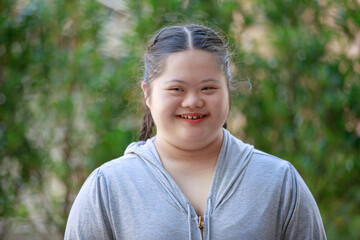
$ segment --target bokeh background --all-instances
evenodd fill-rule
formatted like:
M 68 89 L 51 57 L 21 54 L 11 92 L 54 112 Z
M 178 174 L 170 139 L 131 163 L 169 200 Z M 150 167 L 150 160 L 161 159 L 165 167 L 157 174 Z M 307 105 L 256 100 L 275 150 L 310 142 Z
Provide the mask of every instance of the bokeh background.
M 231 68 L 239 87 L 234 94 L 228 125 L 232 133 L 257 148 L 290 161 L 300 172 L 318 203 L 329 239 L 360 239 L 360 6 L 360 0 L 142 0 L 103 0 L 99 1 L 81 0 L 1 0 L 0 7 L 0 239 L 62 239 L 67 217 L 73 201 L 82 184 L 91 171 L 105 162 L 122 155 L 127 145 L 136 139 L 141 119 L 141 92 L 138 84 L 142 77 L 142 56 L 147 42 L 160 27 L 191 22 L 204 24 L 217 30 L 224 36 L 233 54 Z M 253 86 L 249 89 L 248 80 Z

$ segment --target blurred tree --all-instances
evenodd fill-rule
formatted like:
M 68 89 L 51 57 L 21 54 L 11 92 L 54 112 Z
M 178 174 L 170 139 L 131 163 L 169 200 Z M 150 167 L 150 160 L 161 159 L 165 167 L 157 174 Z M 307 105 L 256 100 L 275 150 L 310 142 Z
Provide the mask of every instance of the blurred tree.
M 12 1 L 2 1 L 1 5 L 0 28 L 0 136 L 0 223 L 0 239 L 5 239 L 12 223 L 7 218 L 17 216 L 24 217 L 27 212 L 21 198 L 21 194 L 27 186 L 36 186 L 41 183 L 42 176 L 41 169 L 43 164 L 42 159 L 42 154 L 26 136 L 30 123 L 23 120 L 31 117 L 31 112 L 27 103 L 28 99 L 23 92 L 27 91 L 29 86 L 24 78 L 23 72 L 29 59 L 29 45 L 25 41 L 26 30 L 28 26 L 24 22 L 20 22 L 20 18 L 25 19 L 26 15 L 14 17 L 14 8 L 16 4 Z
M 26 219 L 42 239 L 54 239 L 53 232 L 63 234 L 67 216 L 75 195 L 90 171 L 104 162 L 121 155 L 125 148 L 132 138 L 131 127 L 124 127 L 125 121 L 129 117 L 126 113 L 127 97 L 123 96 L 132 72 L 128 67 L 118 68 L 120 60 L 104 56 L 101 52 L 101 45 L 104 41 L 102 34 L 102 26 L 109 16 L 108 10 L 96 2 L 55 0 L 50 5 L 45 1 L 3 1 L 1 8 L 1 40 L 0 44 L 1 66 L 0 72 L 1 80 L 0 107 L 1 195 L 1 228 L 4 238 L 10 224 Z
M 360 5 L 358 1 L 302 1 L 280 0 L 270 2 L 258 0 L 237 11 L 238 19 L 243 19 L 235 36 L 242 51 L 244 62 L 253 76 L 254 90 L 251 95 L 239 95 L 234 104 L 246 117 L 247 124 L 244 128 L 246 140 L 254 143 L 258 148 L 286 159 L 293 163 L 304 178 L 319 204 L 329 239 L 360 239 L 358 227 L 360 223 L 360 182 L 360 110 L 358 103 L 360 88 Z

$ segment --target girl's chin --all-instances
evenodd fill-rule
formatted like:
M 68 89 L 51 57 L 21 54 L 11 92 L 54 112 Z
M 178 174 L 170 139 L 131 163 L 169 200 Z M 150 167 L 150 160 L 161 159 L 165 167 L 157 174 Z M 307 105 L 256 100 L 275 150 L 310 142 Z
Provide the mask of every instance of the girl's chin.
M 181 135 L 180 137 L 181 141 L 186 143 L 190 145 L 199 145 L 203 144 L 207 142 L 209 142 L 213 141 L 211 140 L 216 138 L 213 131 L 212 132 L 208 132 L 192 131 L 193 132 L 188 132 Z

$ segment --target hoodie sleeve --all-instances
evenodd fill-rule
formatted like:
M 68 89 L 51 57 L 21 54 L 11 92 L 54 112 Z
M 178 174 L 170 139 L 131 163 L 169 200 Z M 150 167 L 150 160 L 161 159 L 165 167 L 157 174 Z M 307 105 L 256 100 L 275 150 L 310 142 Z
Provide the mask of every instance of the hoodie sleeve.
M 299 174 L 290 163 L 290 171 L 286 180 L 285 189 L 283 189 L 284 205 L 285 219 L 283 227 L 283 239 L 297 239 L 301 240 L 308 239 L 325 240 L 326 236 L 320 213 L 317 205 L 310 191 Z
M 76 198 L 69 215 L 66 227 L 64 240 L 88 240 L 113 239 L 109 218 L 108 189 L 105 179 L 102 175 L 101 170 L 97 169 L 87 179 Z

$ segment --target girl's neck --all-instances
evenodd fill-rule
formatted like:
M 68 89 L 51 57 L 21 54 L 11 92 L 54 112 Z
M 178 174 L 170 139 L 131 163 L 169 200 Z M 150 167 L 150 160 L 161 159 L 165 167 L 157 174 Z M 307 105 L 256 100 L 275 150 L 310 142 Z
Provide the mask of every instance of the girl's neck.
M 209 168 L 214 169 L 219 154 L 221 149 L 223 138 L 223 133 L 221 130 L 221 134 L 217 137 L 211 142 L 205 146 L 202 146 L 198 148 L 193 148 L 185 149 L 187 148 L 182 148 L 171 143 L 160 137 L 155 137 L 154 143 L 165 169 L 169 170 L 169 168 L 187 171 L 191 170 L 196 172 L 209 170 Z

